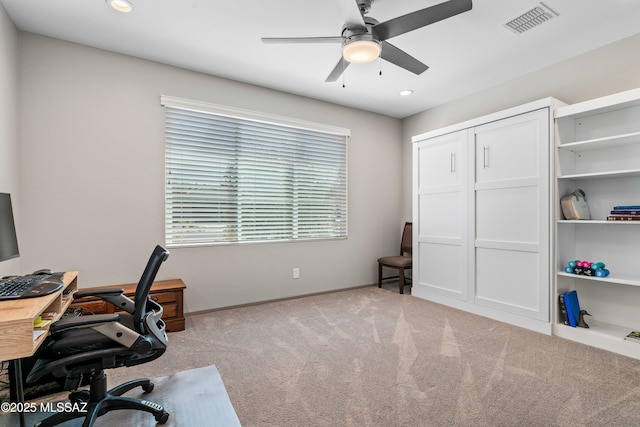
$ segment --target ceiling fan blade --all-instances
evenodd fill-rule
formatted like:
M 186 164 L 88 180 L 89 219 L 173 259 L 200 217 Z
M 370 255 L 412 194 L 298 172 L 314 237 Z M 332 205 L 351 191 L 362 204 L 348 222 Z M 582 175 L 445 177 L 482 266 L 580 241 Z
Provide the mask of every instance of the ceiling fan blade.
M 372 27 L 372 31 L 378 36 L 381 41 L 397 36 L 456 15 L 467 11 L 472 8 L 472 0 L 451 0 L 423 9 L 377 24 Z
M 418 75 L 428 69 L 429 67 L 395 46 L 385 41 L 382 42 L 381 58 Z
M 263 43 L 268 44 L 288 44 L 292 43 L 305 44 L 314 43 L 318 44 L 323 43 L 342 43 L 343 39 L 342 37 L 271 37 L 273 38 L 266 37 L 261 38 Z
M 348 67 L 350 63 L 342 58 L 342 56 L 334 68 L 326 79 L 325 82 L 335 82 L 342 74 L 344 70 Z
M 336 0 L 336 2 L 341 11 L 346 28 L 351 30 L 358 29 L 366 29 L 365 23 L 356 0 Z

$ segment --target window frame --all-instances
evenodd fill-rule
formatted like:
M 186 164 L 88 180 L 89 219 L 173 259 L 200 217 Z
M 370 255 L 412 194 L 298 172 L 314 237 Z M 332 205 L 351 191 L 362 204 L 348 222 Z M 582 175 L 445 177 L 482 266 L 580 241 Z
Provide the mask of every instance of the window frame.
M 300 242 L 346 239 L 348 235 L 348 141 L 351 134 L 349 129 L 286 117 L 192 100 L 162 95 L 161 104 L 165 111 L 164 129 L 165 135 L 165 168 L 164 189 L 165 193 L 164 204 L 165 208 L 164 219 L 165 245 L 172 248 L 264 243 Z M 241 239 L 241 219 L 237 211 L 231 215 L 235 220 L 235 227 L 232 240 L 224 240 L 211 238 L 207 241 L 181 241 L 173 240 L 175 236 L 169 223 L 172 212 L 169 199 L 170 185 L 168 176 L 169 172 L 168 158 L 169 144 L 168 108 L 191 111 L 197 114 L 209 114 L 227 119 L 250 122 L 288 129 L 288 131 L 303 131 L 328 134 L 345 139 L 342 146 L 343 166 L 340 174 L 344 176 L 342 184 L 344 199 L 340 198 L 340 204 L 344 209 L 344 214 L 340 217 L 344 223 L 338 235 L 319 237 L 297 237 L 296 227 L 291 225 L 291 238 L 273 238 L 257 239 L 253 236 L 245 240 Z M 297 221 L 298 215 L 292 212 L 291 218 L 292 224 Z M 236 197 L 240 197 L 238 189 L 235 188 Z M 295 204 L 291 204 L 291 209 L 295 211 Z

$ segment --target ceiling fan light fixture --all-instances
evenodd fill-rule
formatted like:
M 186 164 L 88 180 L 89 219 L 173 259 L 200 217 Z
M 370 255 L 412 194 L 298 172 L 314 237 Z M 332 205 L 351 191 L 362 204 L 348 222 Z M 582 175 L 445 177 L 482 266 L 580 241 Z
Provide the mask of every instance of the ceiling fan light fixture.
M 373 39 L 371 36 L 367 37 L 363 36 L 353 37 L 344 43 L 342 53 L 345 60 L 351 63 L 367 63 L 373 61 L 379 57 L 381 50 L 381 45 L 379 41 Z
M 128 13 L 132 11 L 133 9 L 133 4 L 128 0 L 105 0 L 106 3 L 111 7 L 117 11 L 124 13 Z

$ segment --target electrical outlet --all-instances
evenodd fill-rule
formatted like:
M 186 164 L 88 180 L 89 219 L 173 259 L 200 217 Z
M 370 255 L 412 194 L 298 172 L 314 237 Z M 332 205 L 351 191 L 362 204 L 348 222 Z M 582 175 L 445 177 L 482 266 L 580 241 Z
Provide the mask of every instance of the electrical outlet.
M 293 268 L 293 279 L 299 279 L 300 277 L 300 269 L 296 267 L 297 268 Z

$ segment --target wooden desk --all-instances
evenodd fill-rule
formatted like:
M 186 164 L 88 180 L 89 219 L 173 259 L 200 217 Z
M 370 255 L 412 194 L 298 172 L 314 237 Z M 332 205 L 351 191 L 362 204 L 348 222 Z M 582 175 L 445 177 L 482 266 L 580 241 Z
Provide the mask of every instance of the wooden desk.
M 29 357 L 33 355 L 46 338 L 51 324 L 60 319 L 72 302 L 73 294 L 77 289 L 77 271 L 65 273 L 63 277 L 63 287 L 54 293 L 40 297 L 0 301 L 0 361 L 9 360 L 14 366 L 14 376 L 13 380 L 16 390 L 17 402 L 24 402 L 24 393 L 22 378 L 21 358 Z M 37 317 L 46 312 L 56 312 L 55 316 L 49 324 L 39 329 L 45 331 L 34 340 L 34 323 Z M 20 412 L 20 427 L 25 426 L 24 412 Z
M 57 312 L 56 316 L 51 323 L 43 328 L 48 331 L 50 325 L 61 318 L 65 311 L 71 304 L 73 291 L 77 290 L 77 271 L 65 273 L 63 277 L 63 287 L 52 294 L 40 297 L 0 301 L 0 361 L 11 360 L 32 356 L 45 339 L 48 333 L 44 333 L 34 340 L 34 322 L 39 315 L 45 312 Z

